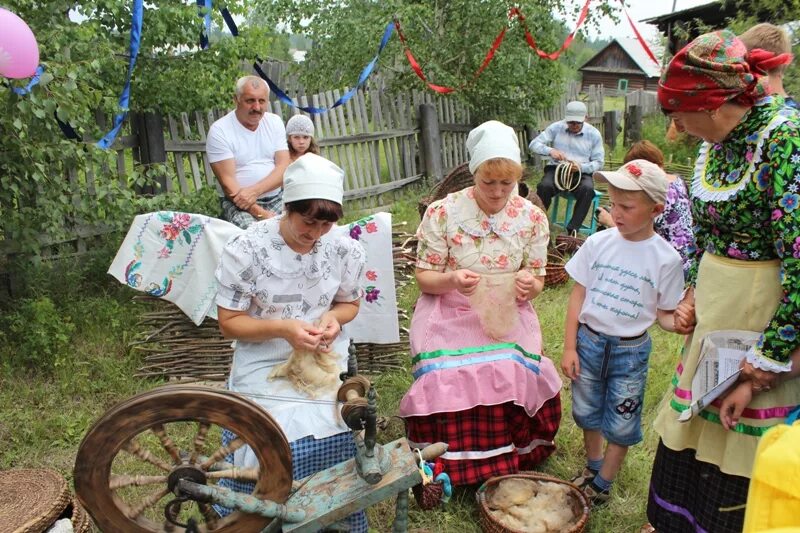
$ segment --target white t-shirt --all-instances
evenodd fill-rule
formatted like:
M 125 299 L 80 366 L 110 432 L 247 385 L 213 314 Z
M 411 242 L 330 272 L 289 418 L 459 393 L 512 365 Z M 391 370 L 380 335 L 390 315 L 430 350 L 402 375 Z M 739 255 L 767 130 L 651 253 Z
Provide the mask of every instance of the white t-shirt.
M 632 337 L 642 333 L 653 324 L 657 316 L 657 309 L 674 310 L 679 302 L 684 284 L 681 258 L 672 246 L 657 233 L 645 241 L 630 241 L 621 236 L 616 227 L 592 234 L 566 265 L 566 270 L 574 280 L 586 288 L 586 294 L 579 316 L 579 321 L 599 332 L 612 336 Z
M 226 115 L 213 123 L 209 130 L 206 143 L 206 151 L 210 163 L 231 159 L 235 160 L 236 171 L 235 175 L 240 187 L 250 186 L 260 181 L 272 171 L 275 165 L 275 152 L 288 149 L 285 127 L 281 119 L 275 114 L 265 112 L 255 132 L 243 126 L 236 117 L 234 110 Z M 261 198 L 273 196 L 281 189 L 275 189 L 264 194 Z

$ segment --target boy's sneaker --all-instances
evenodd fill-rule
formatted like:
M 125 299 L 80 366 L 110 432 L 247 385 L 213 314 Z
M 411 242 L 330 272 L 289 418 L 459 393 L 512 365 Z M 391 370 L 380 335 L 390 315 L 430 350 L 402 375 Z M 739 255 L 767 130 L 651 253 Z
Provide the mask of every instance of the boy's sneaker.
M 593 482 L 589 482 L 582 490 L 589 500 L 592 506 L 599 506 L 607 503 L 610 498 L 610 492 L 607 490 L 603 491 L 596 485 Z
M 579 474 L 573 477 L 570 481 L 582 490 L 593 481 L 594 478 L 597 474 L 597 472 L 592 470 L 587 467 L 584 467 L 583 471 Z

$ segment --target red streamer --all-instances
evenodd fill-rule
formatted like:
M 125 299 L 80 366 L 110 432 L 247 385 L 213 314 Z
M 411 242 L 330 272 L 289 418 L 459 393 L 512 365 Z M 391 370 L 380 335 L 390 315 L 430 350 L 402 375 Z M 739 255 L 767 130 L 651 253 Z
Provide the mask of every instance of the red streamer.
M 637 29 L 632 19 L 626 9 L 624 3 L 620 0 L 621 5 L 622 3 L 623 10 L 630 24 L 637 39 L 640 43 L 644 49 L 646 53 L 655 64 L 660 66 L 659 62 Z

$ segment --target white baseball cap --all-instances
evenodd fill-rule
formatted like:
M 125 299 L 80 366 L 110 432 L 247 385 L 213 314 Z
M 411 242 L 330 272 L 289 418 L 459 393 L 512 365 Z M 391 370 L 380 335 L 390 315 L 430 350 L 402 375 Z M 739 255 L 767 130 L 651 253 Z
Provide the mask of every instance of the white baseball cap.
M 498 121 L 492 120 L 483 123 L 470 131 L 465 144 L 470 155 L 469 170 L 473 174 L 482 163 L 490 159 L 499 158 L 505 158 L 521 164 L 521 157 L 518 139 L 514 129 Z
M 586 118 L 587 114 L 587 109 L 586 105 L 582 102 L 578 101 L 570 101 L 566 106 L 565 122 L 584 122 Z
M 306 153 L 288 166 L 284 172 L 283 189 L 283 200 L 285 204 L 295 201 L 311 199 L 323 199 L 332 201 L 341 205 L 343 200 L 344 176 L 344 171 L 334 163 L 323 157 L 312 153 Z
M 607 182 L 618 189 L 630 191 L 643 191 L 656 203 L 665 204 L 668 182 L 664 170 L 652 162 L 642 159 L 637 159 L 626 163 L 616 171 L 599 171 L 594 173 L 593 177 Z

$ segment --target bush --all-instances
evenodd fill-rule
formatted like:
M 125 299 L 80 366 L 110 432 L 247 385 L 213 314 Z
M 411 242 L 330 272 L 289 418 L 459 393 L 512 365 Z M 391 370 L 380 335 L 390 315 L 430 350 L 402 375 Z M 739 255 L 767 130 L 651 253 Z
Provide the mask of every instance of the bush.
M 20 300 L 13 311 L 7 314 L 3 320 L 8 343 L 12 348 L 6 359 L 12 368 L 36 370 L 50 372 L 57 367 L 65 365 L 68 355 L 67 349 L 70 345 L 75 328 L 71 320 L 60 312 L 50 298 L 44 297 Z

